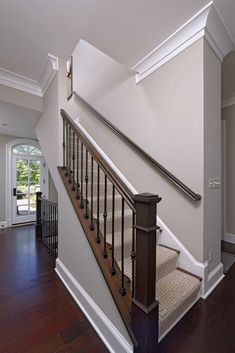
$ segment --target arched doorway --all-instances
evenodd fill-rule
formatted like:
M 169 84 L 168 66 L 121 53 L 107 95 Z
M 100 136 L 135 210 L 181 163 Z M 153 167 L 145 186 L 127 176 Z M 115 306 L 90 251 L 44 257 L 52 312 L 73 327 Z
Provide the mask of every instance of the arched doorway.
M 36 217 L 36 191 L 42 191 L 44 195 L 47 195 L 48 175 L 48 171 L 39 145 L 36 140 L 25 139 L 23 140 L 15 140 L 8 144 L 8 186 L 8 209 L 11 221 L 11 225 L 22 223 L 34 222 Z

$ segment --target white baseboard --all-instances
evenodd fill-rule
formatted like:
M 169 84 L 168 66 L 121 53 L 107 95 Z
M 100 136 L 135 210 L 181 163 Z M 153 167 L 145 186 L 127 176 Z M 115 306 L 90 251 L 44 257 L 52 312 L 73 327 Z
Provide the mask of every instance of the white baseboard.
M 97 333 L 111 353 L 133 353 L 133 348 L 120 333 L 117 329 L 107 317 L 100 309 L 89 295 L 84 289 L 77 281 L 69 271 L 58 258 L 56 261 L 56 266 L 55 270 L 58 275 L 71 295 L 85 315 Z
M 8 224 L 7 226 L 7 221 L 1 221 L 0 224 L 0 229 L 2 229 L 7 228 Z
M 227 233 L 225 233 L 223 239 L 225 241 L 229 243 L 235 244 L 235 234 Z
M 223 279 L 225 276 L 223 273 L 223 265 L 224 264 L 220 263 L 211 271 L 212 272 L 206 273 L 204 284 L 204 292 L 201 297 L 204 299 L 206 299 L 212 292 Z

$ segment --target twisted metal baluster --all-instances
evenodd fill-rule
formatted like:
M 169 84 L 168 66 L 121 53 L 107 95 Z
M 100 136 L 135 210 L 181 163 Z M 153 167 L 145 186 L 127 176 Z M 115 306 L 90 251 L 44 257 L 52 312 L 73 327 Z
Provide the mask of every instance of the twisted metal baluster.
M 75 133 L 73 130 L 73 135 L 72 144 L 73 148 L 72 155 L 72 191 L 73 191 L 77 190 L 75 188 Z
M 122 203 L 121 220 L 121 286 L 119 291 L 123 297 L 126 293 L 126 290 L 124 284 L 124 199 L 122 196 Z
M 81 193 L 80 208 L 84 209 L 82 208 L 84 208 L 83 193 L 83 143 L 81 143 L 81 169 L 80 167 L 81 171 L 80 170 L 81 174 L 81 183 L 80 181 L 81 189 Z
M 85 218 L 87 219 L 89 218 L 88 207 L 88 151 L 86 148 L 86 166 L 85 183 Z
M 112 276 L 116 274 L 116 271 L 114 263 L 115 261 L 114 253 L 115 241 L 115 236 L 114 238 L 115 230 L 115 188 L 113 184 L 112 191 L 112 249 L 112 264 L 110 270 Z
M 94 230 L 94 225 L 93 210 L 93 169 L 94 165 L 93 167 L 94 161 L 92 155 L 91 158 L 91 211 L 90 209 L 91 213 L 91 218 L 90 229 L 93 230 Z
M 107 176 L 105 173 L 105 177 L 104 194 L 104 211 L 103 215 L 104 221 L 104 242 L 103 257 L 106 258 L 108 257 L 107 250 L 106 238 L 107 228 Z
M 100 190 L 100 168 L 98 164 L 97 166 L 97 225 L 96 229 L 97 227 L 96 242 L 99 243 L 100 243 L 100 237 L 99 233 L 100 223 L 99 204 Z
M 77 176 L 76 191 L 76 199 L 78 200 L 80 199 L 79 190 L 80 185 L 79 182 L 79 138 L 77 135 L 77 156 L 76 160 L 77 168 Z
M 63 117 L 63 141 L 62 145 L 63 149 L 63 169 L 64 171 L 66 167 L 65 152 L 66 152 L 65 149 L 65 120 Z
M 132 271 L 132 297 L 134 297 L 135 293 L 134 294 L 135 282 L 135 266 L 136 256 L 136 252 L 135 243 L 136 245 L 135 236 L 135 227 L 134 229 L 135 221 L 135 214 L 133 211 L 132 220 L 132 248 L 131 253 Z
M 68 182 L 71 183 L 72 183 L 72 179 L 71 166 L 71 128 L 69 125 L 69 148 L 68 146 L 69 150 L 69 166 L 68 177 L 69 175 Z

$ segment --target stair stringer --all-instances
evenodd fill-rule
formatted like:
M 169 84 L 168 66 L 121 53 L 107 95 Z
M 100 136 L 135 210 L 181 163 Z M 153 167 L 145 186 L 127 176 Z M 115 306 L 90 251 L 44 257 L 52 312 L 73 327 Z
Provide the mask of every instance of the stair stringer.
M 183 269 L 196 275 L 202 278 L 201 288 L 199 293 L 199 297 L 205 299 L 213 290 L 220 282 L 224 278 L 223 271 L 223 266 L 220 262 L 215 269 L 210 272 L 208 270 L 208 263 L 207 261 L 203 263 L 196 260 L 188 250 L 179 240 L 175 234 L 171 231 L 159 216 L 157 218 L 157 222 L 160 227 L 162 231 L 158 236 L 158 243 L 164 245 L 168 246 L 180 251 L 180 254 L 177 265 Z M 126 184 L 133 193 L 134 195 L 139 193 L 116 166 L 99 146 L 96 142 L 88 133 L 79 122 L 79 118 L 76 118 L 74 122 L 76 123 L 90 141 L 95 147 L 102 155 L 105 160 L 109 163 L 119 176 Z

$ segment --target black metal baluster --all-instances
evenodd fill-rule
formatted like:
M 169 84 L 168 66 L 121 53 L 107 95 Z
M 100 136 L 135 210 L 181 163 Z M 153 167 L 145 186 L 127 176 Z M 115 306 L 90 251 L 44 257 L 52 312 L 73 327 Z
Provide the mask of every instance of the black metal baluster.
M 49 217 L 50 231 L 50 239 L 49 237 L 50 241 L 50 254 L 52 254 L 52 230 L 51 215 L 51 206 L 49 203 L 48 207 L 49 205 Z
M 81 187 L 81 193 L 80 208 L 84 209 L 82 208 L 84 208 L 83 193 L 83 143 L 81 143 L 81 168 L 80 166 L 81 172 L 81 179 L 80 183 Z
M 104 221 L 104 244 L 103 257 L 106 258 L 108 257 L 107 250 L 106 238 L 107 228 L 107 176 L 105 173 L 105 177 L 104 194 L 104 211 L 103 215 Z
M 62 145 L 63 149 L 63 169 L 64 171 L 66 167 L 65 154 L 65 120 L 63 117 L 63 141 Z
M 100 223 L 99 204 L 100 202 L 99 198 L 100 194 L 100 168 L 98 164 L 97 166 L 97 225 L 96 229 L 97 227 L 96 242 L 99 243 L 100 243 L 100 237 L 99 233 Z
M 72 155 L 71 151 L 72 153 L 71 148 L 72 148 L 71 143 L 71 128 L 69 125 L 69 135 L 68 146 L 69 152 L 68 150 L 69 158 L 69 164 L 68 169 L 69 167 L 68 176 L 69 176 L 68 181 L 70 183 L 72 183 L 71 163 L 71 156 L 72 158 L 71 154 Z
M 115 265 L 114 266 L 115 260 L 114 254 L 115 240 L 115 236 L 114 238 L 115 232 L 115 188 L 113 184 L 112 191 L 112 249 L 112 265 L 110 271 L 112 276 L 116 274 Z
M 77 164 L 77 183 L 76 188 L 77 186 L 76 198 L 78 199 L 80 198 L 79 191 L 80 184 L 79 183 L 79 139 L 77 135 L 77 156 L 76 160 Z
M 85 179 L 85 218 L 89 219 L 88 206 L 88 151 L 86 148 L 86 162 Z
M 90 210 L 91 214 L 91 218 L 90 229 L 93 230 L 94 230 L 94 226 L 93 211 L 93 171 L 94 161 L 92 155 L 91 158 L 91 208 Z
M 75 133 L 73 130 L 72 135 L 73 136 L 72 143 L 73 148 L 72 153 L 72 191 L 73 191 L 77 190 L 75 188 Z
M 133 227 L 132 230 L 132 249 L 131 253 L 132 269 L 132 297 L 134 297 L 135 293 L 134 294 L 135 282 L 135 262 L 136 258 L 135 239 L 135 227 L 134 229 L 135 221 L 135 214 L 133 211 L 132 222 Z
M 56 257 L 58 257 L 58 206 L 56 206 Z
M 55 238 L 55 231 L 54 226 L 55 228 L 54 215 L 54 206 L 53 203 L 51 207 L 52 209 L 52 255 L 54 259 L 54 254 Z
M 69 165 L 68 167 L 69 163 L 68 161 L 69 159 L 69 151 L 68 136 L 68 124 L 67 121 L 65 126 L 66 128 L 66 140 L 65 147 L 66 157 L 66 161 L 65 176 L 68 177 L 69 173 Z
M 124 214 L 124 199 L 122 196 L 122 203 L 121 220 L 121 287 L 119 291 L 123 297 L 126 293 L 126 290 L 124 284 L 124 221 L 125 223 Z

